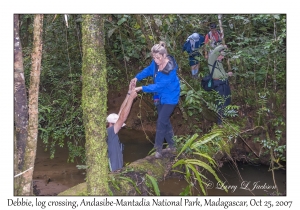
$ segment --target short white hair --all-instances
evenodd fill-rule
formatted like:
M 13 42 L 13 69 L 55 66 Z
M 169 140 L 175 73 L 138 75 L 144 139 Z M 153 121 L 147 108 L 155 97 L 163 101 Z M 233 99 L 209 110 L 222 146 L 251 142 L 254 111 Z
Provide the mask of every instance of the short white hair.
M 119 118 L 119 115 L 115 114 L 117 113 L 112 113 L 111 115 L 110 113 L 106 119 L 108 123 L 112 123 L 115 124 Z M 122 127 L 126 125 L 127 124 L 123 123 Z

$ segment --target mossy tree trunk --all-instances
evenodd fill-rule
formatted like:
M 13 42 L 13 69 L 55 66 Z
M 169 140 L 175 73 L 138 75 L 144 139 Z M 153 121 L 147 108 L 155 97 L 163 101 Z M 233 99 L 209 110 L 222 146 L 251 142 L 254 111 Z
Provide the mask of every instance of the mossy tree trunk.
M 22 49 L 19 32 L 19 15 L 15 13 L 14 18 L 14 112 L 15 134 L 14 143 L 15 153 L 14 174 L 16 175 L 22 172 L 24 164 L 25 156 L 25 151 L 27 139 L 28 114 L 27 98 L 25 82 L 23 63 L 23 58 Z M 22 181 L 22 176 L 14 179 L 15 195 L 21 195 L 22 192 L 20 184 Z
M 37 14 L 34 18 L 33 44 L 33 50 L 31 56 L 31 65 L 30 82 L 29 93 L 28 112 L 29 116 L 28 125 L 28 134 L 26 147 L 25 160 L 23 171 L 27 171 L 22 174 L 23 178 L 22 188 L 22 195 L 33 195 L 32 180 L 33 173 L 34 169 L 34 164 L 36 155 L 36 151 L 38 134 L 38 102 L 39 90 L 40 76 L 42 53 L 42 42 L 43 20 L 43 15 Z
M 85 147 L 86 151 L 87 179 L 87 191 L 88 195 L 108 195 L 108 175 L 109 171 L 108 166 L 107 149 L 106 136 L 107 138 L 106 127 L 107 103 L 107 84 L 106 80 L 107 74 L 106 63 L 106 59 L 104 47 L 105 43 L 104 24 L 104 20 L 102 15 L 92 14 L 94 15 L 83 15 L 82 30 L 83 59 L 82 70 L 82 98 L 83 120 L 85 131 L 86 143 Z

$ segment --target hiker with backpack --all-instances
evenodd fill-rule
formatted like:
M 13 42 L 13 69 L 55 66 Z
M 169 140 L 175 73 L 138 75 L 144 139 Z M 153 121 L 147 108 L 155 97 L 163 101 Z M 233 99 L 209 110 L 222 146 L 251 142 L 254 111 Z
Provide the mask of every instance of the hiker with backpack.
M 199 64 L 199 58 L 201 54 L 200 55 L 199 49 L 204 43 L 204 36 L 200 34 L 196 33 L 193 33 L 193 34 L 189 36 L 183 46 L 182 50 L 187 52 L 189 56 L 189 64 L 191 68 L 192 77 L 194 78 L 198 78 Z
M 221 101 L 217 101 L 218 112 L 218 116 L 217 123 L 221 128 L 222 126 L 222 119 L 224 116 L 224 111 L 225 107 L 229 105 L 231 102 L 231 92 L 229 84 L 228 77 L 233 75 L 233 73 L 231 72 L 226 73 L 223 67 L 222 62 L 223 59 L 226 54 L 224 50 L 228 47 L 227 46 L 221 44 L 216 47 L 211 53 L 208 59 L 208 64 L 209 70 L 210 72 L 214 71 L 212 76 L 214 81 L 214 90 L 224 99 Z
M 221 44 L 223 35 L 222 34 L 219 30 L 216 29 L 217 25 L 215 23 L 211 23 L 210 26 L 210 31 L 206 34 L 204 44 L 205 42 L 205 58 L 208 59 L 210 54 L 215 48 L 217 46 L 220 44 Z
M 163 143 L 165 139 L 170 147 L 166 148 L 172 152 L 175 152 L 176 150 L 173 137 L 174 135 L 172 126 L 170 121 L 170 117 L 173 112 L 179 101 L 180 93 L 180 83 L 179 79 L 177 75 L 178 66 L 174 57 L 168 54 L 166 47 L 166 43 L 161 41 L 160 43 L 153 46 L 151 50 L 151 54 L 153 59 L 148 67 L 145 68 L 132 79 L 130 82 L 136 84 L 136 82 L 148 77 L 153 77 L 154 84 L 150 84 L 145 86 L 141 86 L 134 88 L 137 92 L 141 90 L 146 93 L 153 93 L 153 98 L 154 104 L 157 109 L 158 117 L 156 126 L 156 130 L 155 143 L 154 148 L 156 149 L 155 158 L 162 158 L 162 153 Z

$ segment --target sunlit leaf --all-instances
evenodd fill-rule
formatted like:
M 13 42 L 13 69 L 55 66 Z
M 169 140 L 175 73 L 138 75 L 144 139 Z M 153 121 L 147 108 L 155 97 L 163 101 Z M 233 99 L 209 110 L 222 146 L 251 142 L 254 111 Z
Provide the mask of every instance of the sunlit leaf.
M 120 19 L 117 23 L 117 25 L 120 25 L 123 24 L 126 20 L 127 22 L 127 18 L 124 17 Z

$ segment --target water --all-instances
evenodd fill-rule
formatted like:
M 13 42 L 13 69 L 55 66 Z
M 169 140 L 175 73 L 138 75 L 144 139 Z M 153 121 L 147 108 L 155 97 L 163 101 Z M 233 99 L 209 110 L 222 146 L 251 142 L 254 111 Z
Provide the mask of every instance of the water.
M 33 178 L 34 193 L 37 195 L 56 195 L 61 192 L 80 183 L 84 182 L 85 175 L 85 171 L 77 169 L 76 165 L 81 164 L 80 162 L 71 163 L 67 163 L 68 156 L 67 147 L 62 148 L 58 147 L 56 149 L 55 157 L 51 160 L 49 151 L 44 151 L 43 144 L 40 140 L 38 142 L 36 156 Z
M 119 133 L 119 137 L 121 142 L 125 145 L 125 149 L 123 154 L 124 164 L 125 165 L 135 161 L 139 159 L 145 158 L 148 154 L 153 148 L 154 138 L 154 134 L 150 133 L 146 133 L 146 134 L 142 131 L 139 131 L 127 129 L 122 129 Z M 150 140 L 145 139 L 147 138 L 144 135 L 148 135 Z
M 209 180 L 210 187 L 207 191 L 207 195 L 214 196 L 234 196 L 241 195 L 245 196 L 250 195 L 270 195 L 276 192 L 271 172 L 268 170 L 268 166 L 256 166 L 245 164 L 238 164 L 239 175 L 236 169 L 232 163 L 228 163 L 223 166 L 218 173 L 219 178 L 222 180 L 228 189 L 228 193 L 224 191 L 220 183 L 217 182 L 212 175 L 208 173 L 204 174 Z M 54 159 L 50 159 L 49 152 L 44 151 L 42 143 L 39 142 L 36 157 L 35 169 L 33 175 L 35 188 L 39 195 L 56 195 L 61 192 L 80 183 L 84 182 L 85 174 L 85 170 L 79 170 L 75 167 L 81 162 L 71 163 L 67 163 L 67 148 L 57 148 L 57 152 Z M 124 157 L 124 165 L 128 164 L 142 158 L 146 157 L 153 147 L 153 143 L 146 139 L 144 131 L 139 131 L 127 129 L 122 129 L 119 133 L 120 141 L 125 144 Z M 187 181 L 177 178 L 169 178 L 159 183 L 159 187 L 162 195 L 167 196 L 178 196 L 187 185 Z M 282 170 L 277 170 L 275 173 L 275 180 L 280 193 L 285 195 L 286 191 L 286 171 Z M 194 191 L 194 195 L 202 195 L 202 194 L 197 186 Z M 148 133 L 150 140 L 154 141 L 154 134 Z
M 219 178 L 223 181 L 223 184 L 217 182 L 212 175 L 208 173 L 204 174 L 210 181 L 208 181 L 209 185 L 206 194 L 212 196 L 249 196 L 253 195 L 257 196 L 272 195 L 276 195 L 276 189 L 275 185 L 273 181 L 272 174 L 267 166 L 256 166 L 245 164 L 239 164 L 238 168 L 240 175 L 236 172 L 236 168 L 230 163 L 228 163 L 223 165 L 223 166 L 218 173 Z M 165 195 L 170 196 L 175 195 L 179 195 L 187 185 L 187 183 L 185 180 L 181 180 L 177 178 L 171 178 L 160 183 L 161 195 Z M 276 170 L 275 173 L 275 181 L 279 191 L 280 195 L 286 195 L 286 171 L 282 170 Z M 198 185 L 194 191 L 194 195 L 203 195 Z M 226 186 L 228 192 L 225 191 L 222 186 Z

